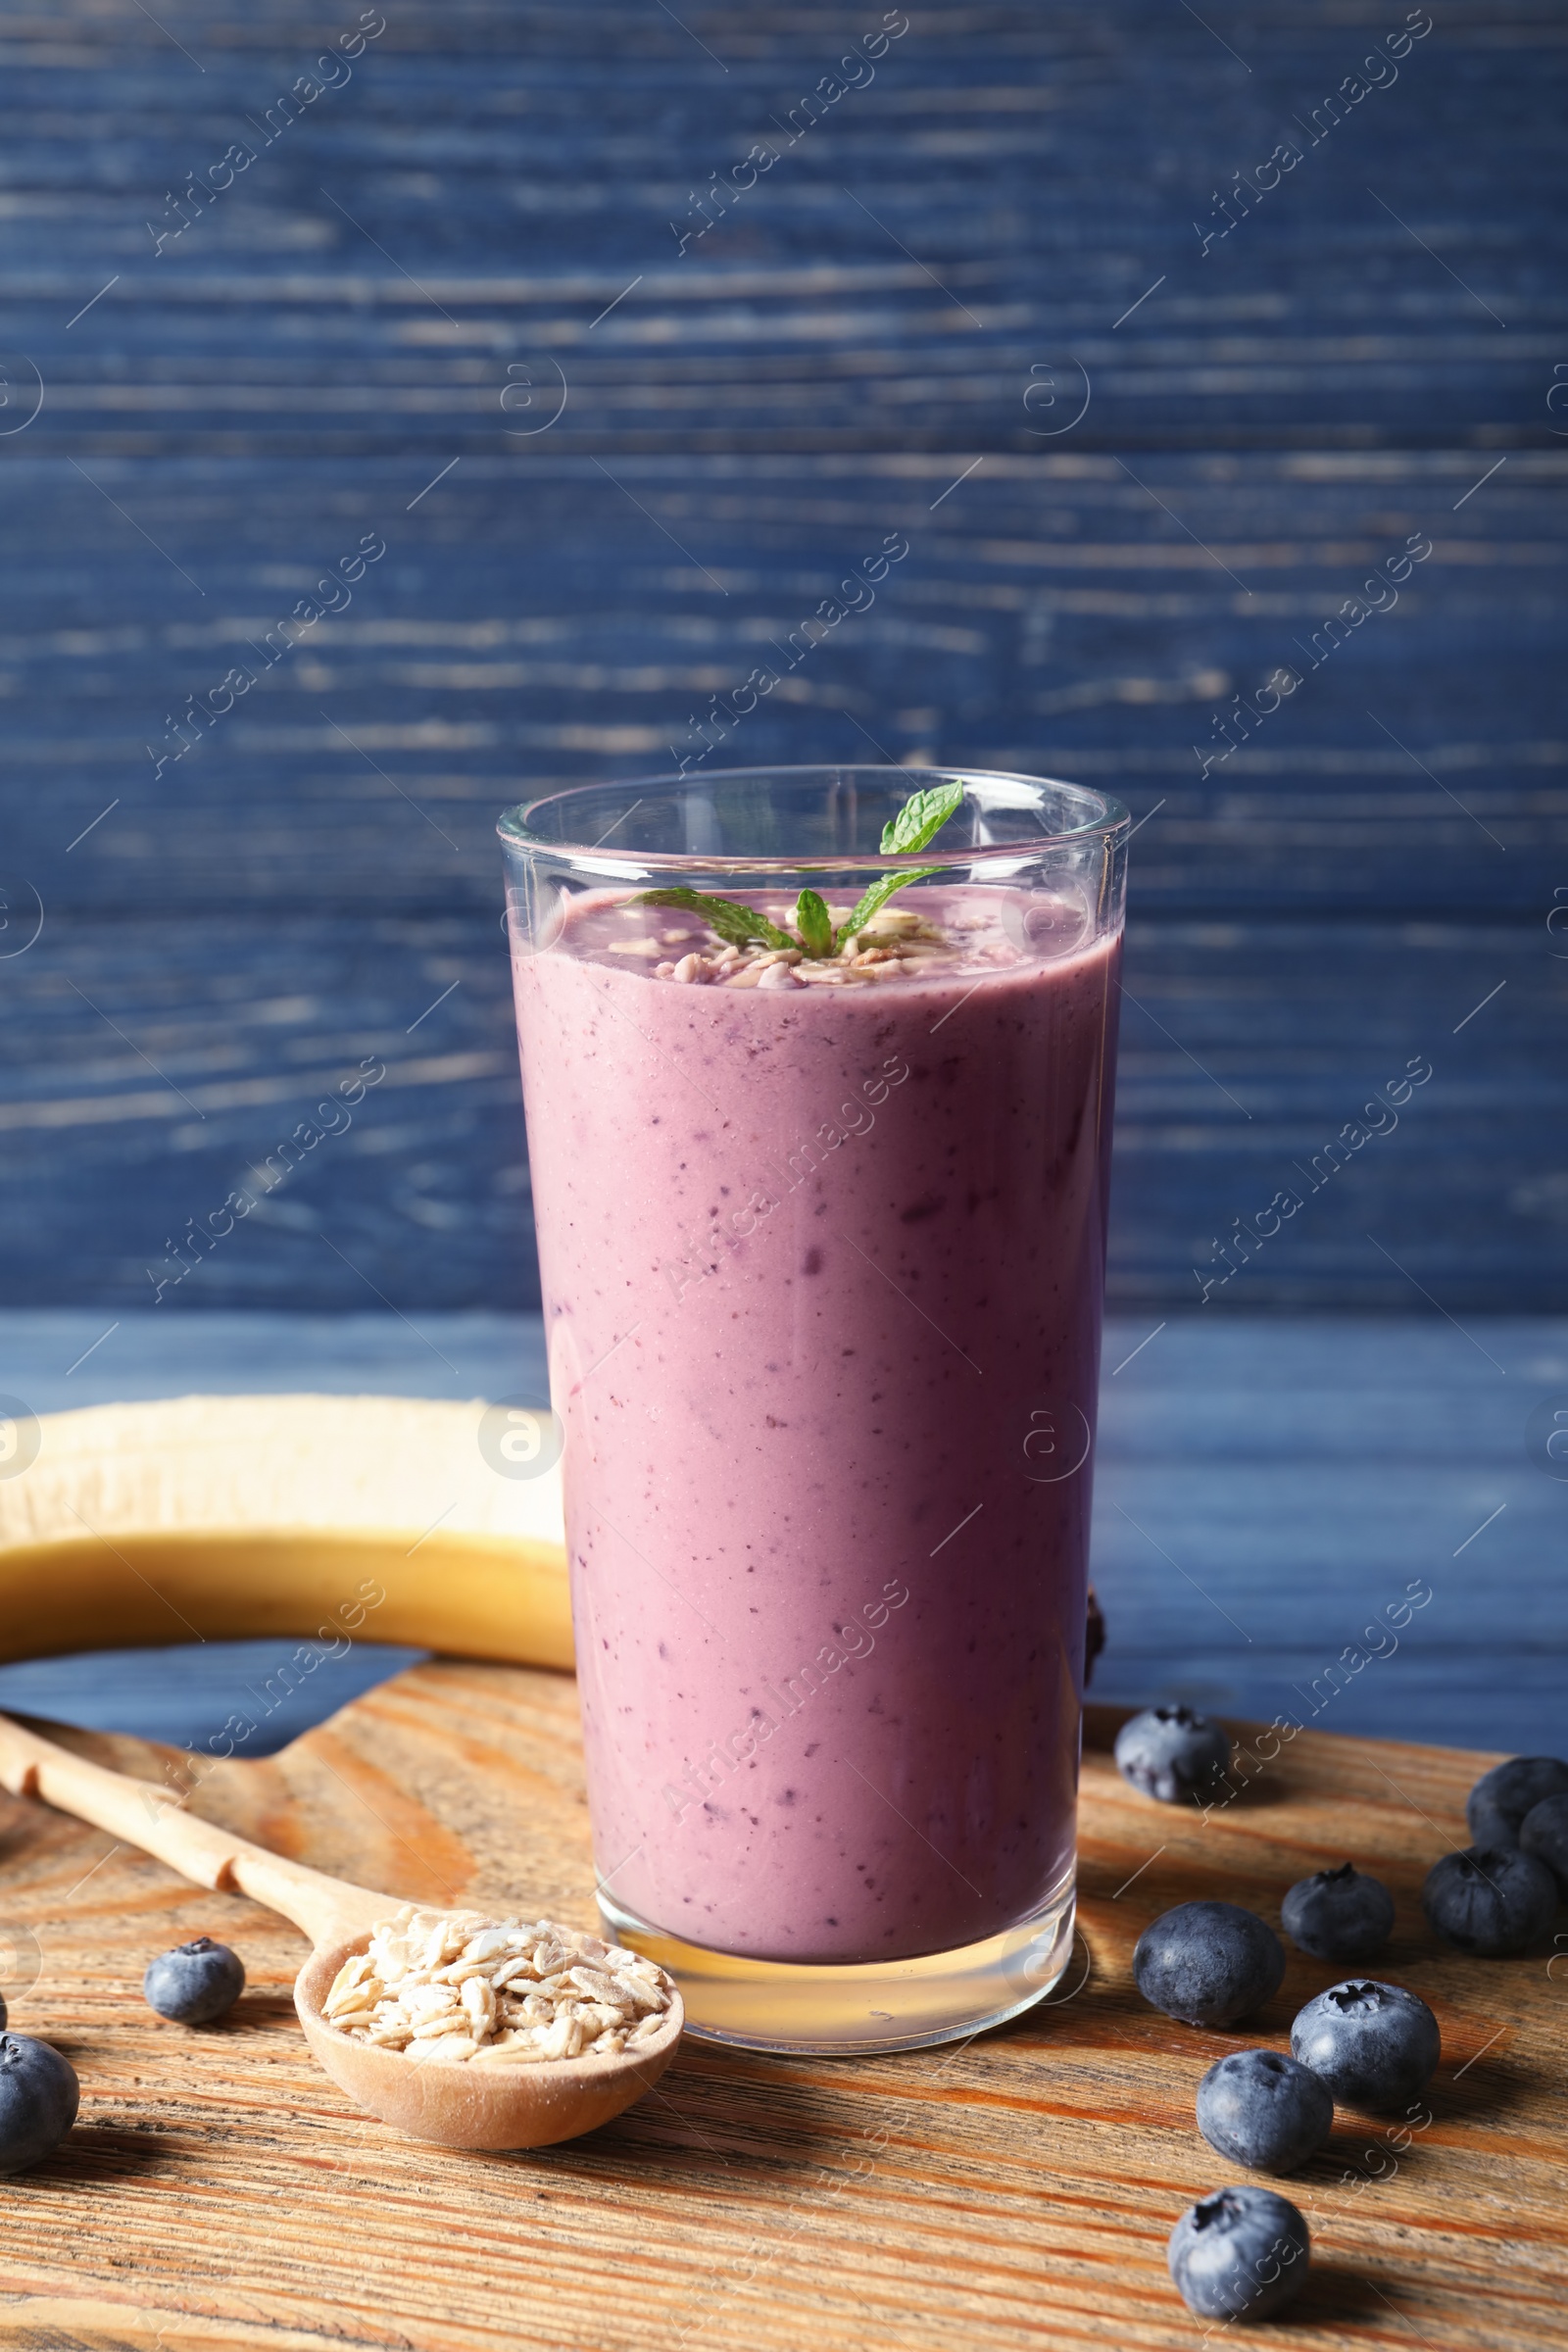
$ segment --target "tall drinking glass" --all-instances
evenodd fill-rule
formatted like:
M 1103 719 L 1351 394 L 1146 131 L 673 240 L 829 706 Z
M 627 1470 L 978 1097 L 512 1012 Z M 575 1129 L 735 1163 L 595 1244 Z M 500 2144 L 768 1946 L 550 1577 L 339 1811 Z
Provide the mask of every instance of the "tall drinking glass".
M 572 789 L 514 809 L 501 822 L 553 1404 L 560 1418 L 578 1672 L 601 1907 L 611 1935 L 676 1973 L 695 2033 L 761 2048 L 855 2052 L 941 2042 L 1019 2012 L 1049 1993 L 1070 1955 L 1089 1529 L 1127 818 L 1115 802 L 1073 785 L 1007 775 L 847 766 L 741 771 Z M 911 793 L 956 785 L 962 800 L 928 850 L 882 856 L 882 830 Z M 868 884 L 914 875 L 851 940 L 842 933 Z

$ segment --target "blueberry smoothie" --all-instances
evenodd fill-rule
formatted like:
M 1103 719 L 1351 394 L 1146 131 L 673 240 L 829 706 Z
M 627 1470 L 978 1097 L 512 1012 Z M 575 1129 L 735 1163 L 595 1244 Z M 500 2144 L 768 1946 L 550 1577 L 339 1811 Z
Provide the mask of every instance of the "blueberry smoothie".
M 720 942 L 699 915 L 605 889 L 580 895 L 548 946 L 515 963 L 515 990 L 554 1403 L 565 1426 L 564 1482 L 578 1668 L 598 1865 L 612 1906 L 695 1945 L 760 1960 L 853 1964 L 956 1950 L 1039 1917 L 1063 1896 L 1072 1869 L 1119 937 L 1079 944 L 1009 889 L 963 882 L 906 892 L 832 958 Z

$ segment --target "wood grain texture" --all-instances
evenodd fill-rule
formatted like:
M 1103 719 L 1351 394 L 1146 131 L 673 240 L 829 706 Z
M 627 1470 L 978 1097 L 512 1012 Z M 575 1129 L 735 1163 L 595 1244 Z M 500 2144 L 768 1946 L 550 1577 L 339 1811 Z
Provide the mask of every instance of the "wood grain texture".
M 590 449 L 1034 448 L 1043 417 L 1023 403 L 1032 365 L 1076 361 L 1095 378 L 1089 438 L 1110 448 L 1408 442 L 1504 449 L 1543 437 L 1551 366 L 1561 356 L 1562 28 L 1546 0 L 1439 0 L 1434 29 L 1331 127 L 1320 110 L 1406 11 L 1306 0 L 1256 24 L 1200 23 L 1144 0 L 1039 10 L 1014 0 L 959 0 L 898 12 L 908 28 L 809 122 L 811 93 L 886 12 L 828 0 L 659 12 L 630 0 L 393 7 L 351 74 L 282 128 L 277 102 L 356 15 L 350 7 L 171 5 L 157 24 L 74 0 L 46 16 L 17 6 L 2 21 L 15 337 L 51 385 L 36 448 L 121 454 L 511 450 L 539 414 L 500 406 L 510 365 L 572 384 L 562 441 Z M 1228 235 L 1215 198 L 1289 139 L 1302 160 Z M 778 160 L 728 206 L 697 202 L 760 141 Z M 180 196 L 239 140 L 255 158 L 217 197 Z
M 1461 1836 L 1462 1796 L 1485 1757 L 1302 1734 L 1237 1802 L 1202 1822 L 1132 1797 L 1105 1752 L 1116 1715 L 1092 1709 L 1082 1810 L 1084 1940 L 1060 1998 L 1030 2022 L 962 2046 L 872 2062 L 772 2061 L 688 2046 L 655 2097 L 589 2140 L 520 2158 L 454 2156 L 411 2145 L 347 2107 L 308 2063 L 287 2001 L 303 1939 L 237 1898 L 197 1894 L 156 1865 L 32 1803 L 7 1799 L 0 1822 L 0 1903 L 37 1934 L 43 1966 L 14 2021 L 58 2039 L 83 2077 L 83 2119 L 56 2160 L 0 2187 L 0 2313 L 11 2341 L 65 2347 L 347 2343 L 462 2352 L 538 2341 L 592 2352 L 888 2342 L 919 2347 L 1097 2344 L 1186 2352 L 1199 2333 L 1165 2278 L 1163 2239 L 1183 2206 L 1229 2175 L 1195 2132 L 1192 2097 L 1204 2065 L 1251 2037 L 1283 2048 L 1291 2014 L 1335 1972 L 1298 1956 L 1253 2035 L 1198 2034 L 1145 2008 L 1127 1975 L 1136 1934 L 1172 1901 L 1218 1893 L 1275 1917 L 1286 1885 L 1349 1850 L 1389 1879 L 1400 1909 L 1385 1971 L 1433 2001 L 1445 2037 L 1428 2124 L 1405 2146 L 1342 2111 L 1330 2147 L 1288 2186 L 1313 2222 L 1314 2273 L 1295 2316 L 1234 2339 L 1305 2351 L 1424 2341 L 1453 2352 L 1541 2352 L 1563 2343 L 1563 1989 L 1550 1952 L 1486 1965 L 1434 1947 L 1414 1902 L 1428 1862 Z M 273 1759 L 214 1770 L 194 1799 L 199 1810 L 287 1853 L 427 1901 L 518 1901 L 591 1925 L 591 1875 L 571 1683 L 548 1674 L 436 1662 L 369 1694 Z M 222 1934 L 247 1957 L 251 1986 L 225 2024 L 192 2033 L 152 2018 L 135 1990 L 146 1958 L 183 1935 Z M 158 1777 L 167 1753 L 130 1740 L 67 1735 L 85 1753 Z
M 294 1302 L 315 1313 L 527 1306 L 538 1300 L 529 1184 L 506 965 L 492 922 L 348 926 L 334 918 L 129 924 L 67 914 L 0 983 L 15 1011 L 0 1129 L 0 1285 L 13 1305 L 102 1304 L 91 1342 L 118 1316 L 150 1308 L 176 1243 L 245 1185 L 259 1206 L 159 1304 L 161 1316 Z M 1198 1306 L 1215 1244 L 1291 1185 L 1308 1200 L 1284 1240 L 1209 1299 L 1208 1312 L 1353 1307 L 1433 1314 L 1416 1284 L 1457 1315 L 1568 1309 L 1568 1197 L 1560 1057 L 1568 969 L 1534 917 L 1476 923 L 1405 912 L 1396 921 L 1136 917 L 1128 941 L 1112 1199 L 1110 1300 L 1129 1313 Z M 1430 1058 L 1435 1073 L 1400 1121 L 1308 1199 L 1300 1172 L 1413 1055 Z M 380 1054 L 388 1071 L 353 1118 L 266 1196 L 251 1176 L 365 1054 Z M 403 1032 L 456 982 L 456 991 L 408 1037 Z M 74 993 L 73 978 L 122 1035 Z M 303 1360 L 289 1386 L 312 1384 Z
M 464 459 L 436 487 L 425 457 L 96 466 L 12 461 L 6 525 L 24 561 L 0 590 L 0 674 L 15 759 L 37 782 L 17 795 L 7 858 L 58 916 L 262 916 L 284 947 L 292 916 L 497 918 L 500 900 L 494 819 L 512 800 L 577 779 L 665 769 L 704 749 L 691 724 L 766 662 L 781 679 L 750 715 L 714 729 L 706 765 L 935 757 L 1080 774 L 1152 818 L 1134 858 L 1143 913 L 1529 912 L 1545 927 L 1539 858 L 1562 841 L 1567 756 L 1549 668 L 1565 564 L 1561 519 L 1568 449 L 1522 450 L 1477 491 L 1486 464 L 1470 452 L 1156 454 L 1132 469 L 1111 453 L 631 458 L 557 457 L 547 441 L 532 457 Z M 255 651 L 331 564 L 370 534 L 388 551 L 288 653 Z M 891 534 L 908 543 L 875 594 L 808 653 L 788 638 Z M 1302 683 L 1229 751 L 1215 723 L 1284 665 Z M 1413 535 L 1432 550 L 1353 626 L 1326 624 Z M 188 719 L 237 662 L 257 678 L 230 709 Z M 21 899 L 9 911 L 12 955 L 25 938 Z M 186 713 L 189 749 L 168 723 Z
M 0 964 L 6 1005 L 0 1183 L 27 1210 L 0 1227 L 0 1277 L 14 1301 L 149 1298 L 169 1240 L 208 1215 L 365 1054 L 388 1066 L 358 1117 L 190 1279 L 179 1304 L 527 1305 L 537 1297 L 492 821 L 502 804 L 552 782 L 668 762 L 712 696 L 739 684 L 859 556 L 897 528 L 911 546 L 873 609 L 844 625 L 721 749 L 732 760 L 934 757 L 1077 774 L 1125 796 L 1137 818 L 1112 1250 L 1112 1296 L 1162 1306 L 1196 1297 L 1193 1253 L 1268 1199 L 1411 1054 L 1435 1062 L 1421 1110 L 1426 1181 L 1401 1173 L 1402 1137 L 1339 1187 L 1302 1247 L 1262 1264 L 1248 1288 L 1257 1305 L 1398 1306 L 1416 1295 L 1363 1238 L 1369 1224 L 1449 1311 L 1568 1305 L 1568 1213 L 1556 1061 L 1568 966 L 1546 926 L 1568 824 L 1549 644 L 1563 459 L 1542 452 L 1451 514 L 1395 610 L 1372 618 L 1203 781 L 1216 716 L 1298 650 L 1379 555 L 1440 519 L 1475 477 L 1470 459 L 1160 461 L 1148 482 L 1253 591 L 1250 598 L 1113 462 L 997 458 L 930 512 L 962 467 L 956 460 L 629 462 L 620 476 L 647 514 L 584 461 L 460 469 L 405 517 L 424 474 L 365 462 L 351 493 L 298 466 L 216 485 L 160 468 L 133 503 L 142 525 L 183 557 L 227 617 L 202 618 L 195 595 L 100 500 L 85 522 L 79 477 L 16 485 L 28 543 L 91 528 L 135 546 L 101 550 L 86 628 L 75 576 L 18 583 L 9 639 L 19 791 L 6 854 L 47 912 L 37 943 Z M 393 546 L 357 600 L 159 778 L 143 747 L 306 583 L 301 551 L 330 552 L 380 520 Z

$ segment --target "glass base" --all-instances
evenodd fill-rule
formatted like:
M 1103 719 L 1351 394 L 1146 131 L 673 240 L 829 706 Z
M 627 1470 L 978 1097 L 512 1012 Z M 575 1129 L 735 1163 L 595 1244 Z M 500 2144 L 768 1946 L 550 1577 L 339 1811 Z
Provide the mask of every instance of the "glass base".
M 1009 1931 L 965 1947 L 893 1962 L 808 1965 L 753 1960 L 701 1947 L 641 1921 L 601 1891 L 599 1905 L 607 1936 L 656 1962 L 676 1978 L 686 2008 L 688 2032 L 699 2039 L 769 2052 L 850 2056 L 910 2049 L 958 2040 L 1015 2018 L 1046 1998 L 1065 1973 L 1074 1942 L 1074 1880 L 1071 1872 L 1047 1908 Z

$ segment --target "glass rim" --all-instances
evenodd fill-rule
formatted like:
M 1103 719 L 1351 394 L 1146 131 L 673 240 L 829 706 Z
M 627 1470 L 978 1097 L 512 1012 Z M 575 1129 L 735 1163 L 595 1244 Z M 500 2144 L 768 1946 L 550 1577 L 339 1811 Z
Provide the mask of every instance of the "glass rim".
M 495 829 L 505 845 L 582 862 L 599 856 L 623 871 L 627 862 L 658 870 L 748 871 L 764 873 L 842 872 L 937 866 L 969 867 L 979 862 L 1034 858 L 1054 848 L 1072 848 L 1100 840 L 1112 847 L 1131 832 L 1131 812 L 1111 795 L 1065 779 L 967 766 L 902 767 L 887 763 L 822 761 L 710 770 L 696 776 L 673 772 L 568 786 L 504 810 Z M 909 793 L 942 782 L 1046 789 L 1073 796 L 1097 812 L 1083 823 L 1054 832 L 1043 828 L 1037 839 L 949 847 L 934 844 L 923 851 L 889 855 L 873 852 L 794 855 L 601 849 L 607 835 L 593 842 L 546 838 L 528 824 L 538 811 L 613 791 L 692 790 L 763 779 L 800 782 L 810 777 L 847 776 L 871 779 L 906 778 Z

